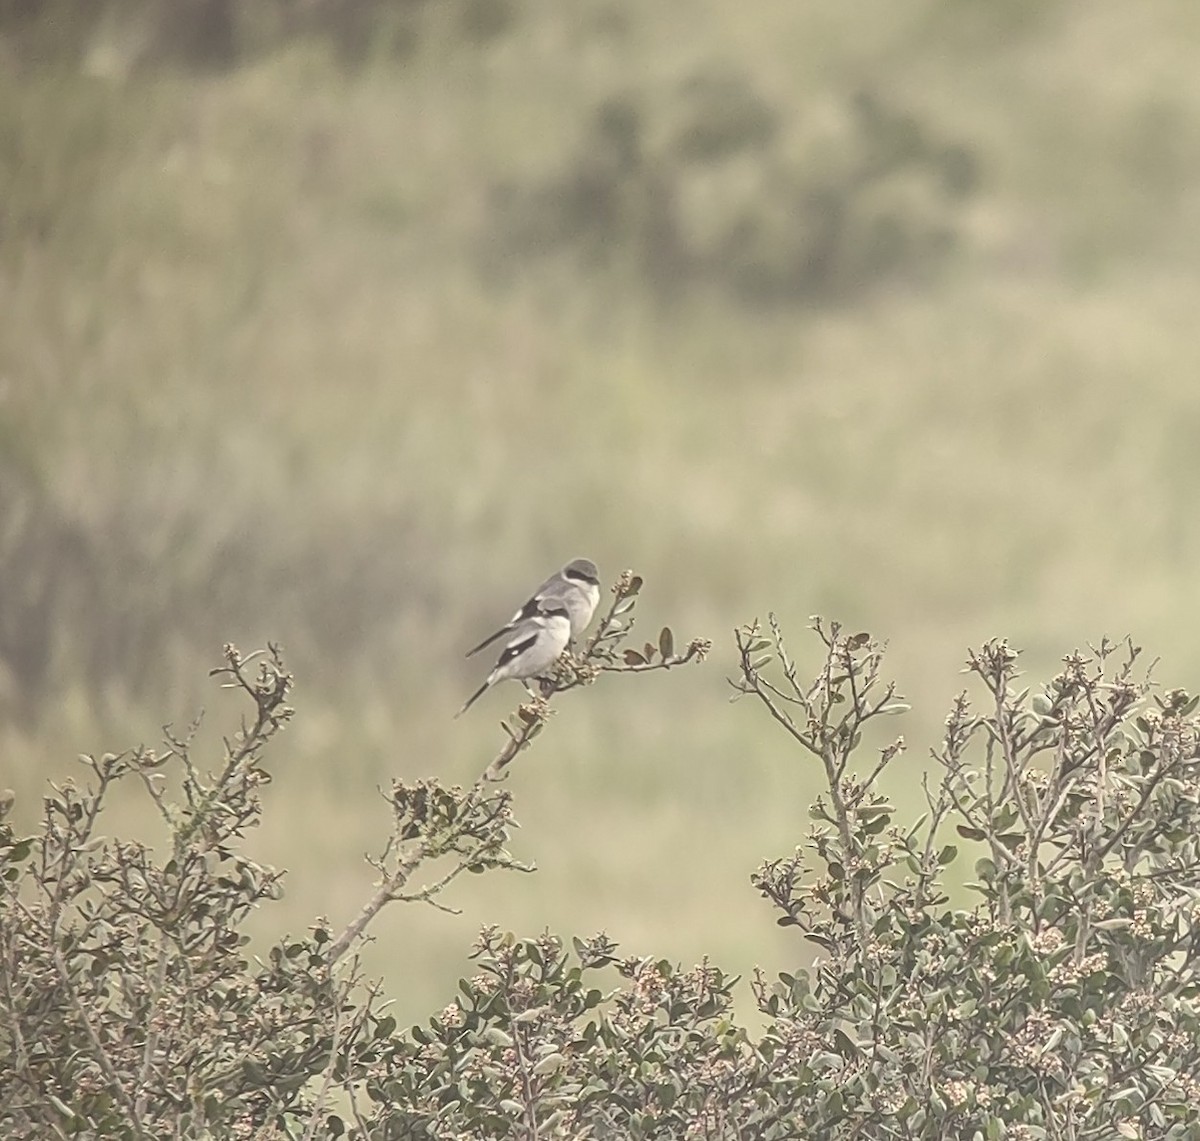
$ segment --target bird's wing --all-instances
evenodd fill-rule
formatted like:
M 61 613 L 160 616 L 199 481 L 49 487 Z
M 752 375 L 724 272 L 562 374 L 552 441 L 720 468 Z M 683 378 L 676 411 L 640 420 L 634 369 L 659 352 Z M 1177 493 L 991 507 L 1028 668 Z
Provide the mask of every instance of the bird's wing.
M 473 648 L 467 652 L 466 657 L 470 657 L 490 645 L 498 638 L 512 630 L 513 626 L 510 624 L 499 629 Z
M 538 588 L 513 615 L 509 622 L 497 630 L 487 638 L 466 653 L 465 657 L 470 657 L 490 645 L 497 639 L 512 632 L 521 622 L 536 615 L 539 611 L 539 602 L 550 593 L 557 593 L 561 579 L 561 572 L 557 572 L 541 584 Z
M 497 661 L 496 668 L 493 673 L 501 669 L 533 646 L 542 632 L 539 628 L 519 629 L 515 636 L 506 644 Z

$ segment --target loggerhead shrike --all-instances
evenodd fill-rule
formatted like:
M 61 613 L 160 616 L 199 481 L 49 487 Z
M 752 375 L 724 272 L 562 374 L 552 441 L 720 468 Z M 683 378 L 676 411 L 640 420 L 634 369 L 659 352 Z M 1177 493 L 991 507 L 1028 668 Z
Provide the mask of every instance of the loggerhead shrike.
M 579 558 L 573 560 L 541 584 L 537 590 L 514 614 L 507 624 L 468 652 L 467 657 L 474 655 L 497 639 L 514 631 L 520 623 L 534 616 L 550 601 L 558 601 L 565 605 L 570 619 L 570 640 L 575 639 L 586 629 L 592 618 L 599 600 L 600 590 L 598 571 L 595 563 L 588 559 Z
M 552 667 L 567 646 L 571 633 L 571 619 L 569 610 L 563 601 L 554 598 L 544 601 L 538 611 L 515 625 L 494 667 L 483 684 L 470 697 L 456 716 L 461 716 L 486 690 L 499 681 L 513 678 L 525 681 L 545 673 Z

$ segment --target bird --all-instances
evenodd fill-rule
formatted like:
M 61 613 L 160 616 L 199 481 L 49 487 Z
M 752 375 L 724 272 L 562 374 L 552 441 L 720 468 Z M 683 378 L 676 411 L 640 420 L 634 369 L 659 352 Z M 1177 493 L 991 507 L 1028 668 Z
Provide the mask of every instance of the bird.
M 469 651 L 466 656 L 472 656 L 499 638 L 515 630 L 520 623 L 536 615 L 543 604 L 551 600 L 559 601 L 566 605 L 570 620 L 570 640 L 577 638 L 589 625 L 599 600 L 600 590 L 598 571 L 595 563 L 585 558 L 576 558 L 545 580 L 504 626 Z
M 500 681 L 512 678 L 525 681 L 543 674 L 554 664 L 565 649 L 571 637 L 571 616 L 567 604 L 559 598 L 549 598 L 544 601 L 536 612 L 516 623 L 501 652 L 496 664 L 482 685 L 468 699 L 455 716 L 461 716 L 490 687 Z

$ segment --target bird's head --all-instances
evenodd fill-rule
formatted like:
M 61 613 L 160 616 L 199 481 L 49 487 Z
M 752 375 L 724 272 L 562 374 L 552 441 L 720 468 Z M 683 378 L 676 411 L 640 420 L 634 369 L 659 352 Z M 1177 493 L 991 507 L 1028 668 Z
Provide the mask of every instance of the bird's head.
M 594 562 L 585 558 L 575 558 L 565 566 L 562 573 L 567 580 L 599 587 L 599 579 L 598 568 Z

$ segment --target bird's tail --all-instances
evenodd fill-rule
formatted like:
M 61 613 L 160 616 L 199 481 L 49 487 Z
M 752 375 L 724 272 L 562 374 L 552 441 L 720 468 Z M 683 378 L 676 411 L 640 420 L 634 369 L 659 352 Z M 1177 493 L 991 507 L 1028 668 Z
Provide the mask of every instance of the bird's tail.
M 490 645 L 497 639 L 512 629 L 512 626 L 505 626 L 498 630 L 486 639 L 467 652 L 465 656 L 469 658 L 483 649 Z
M 488 688 L 491 683 L 491 678 L 489 677 L 467 700 L 460 710 L 455 714 L 455 718 L 461 716 Z

